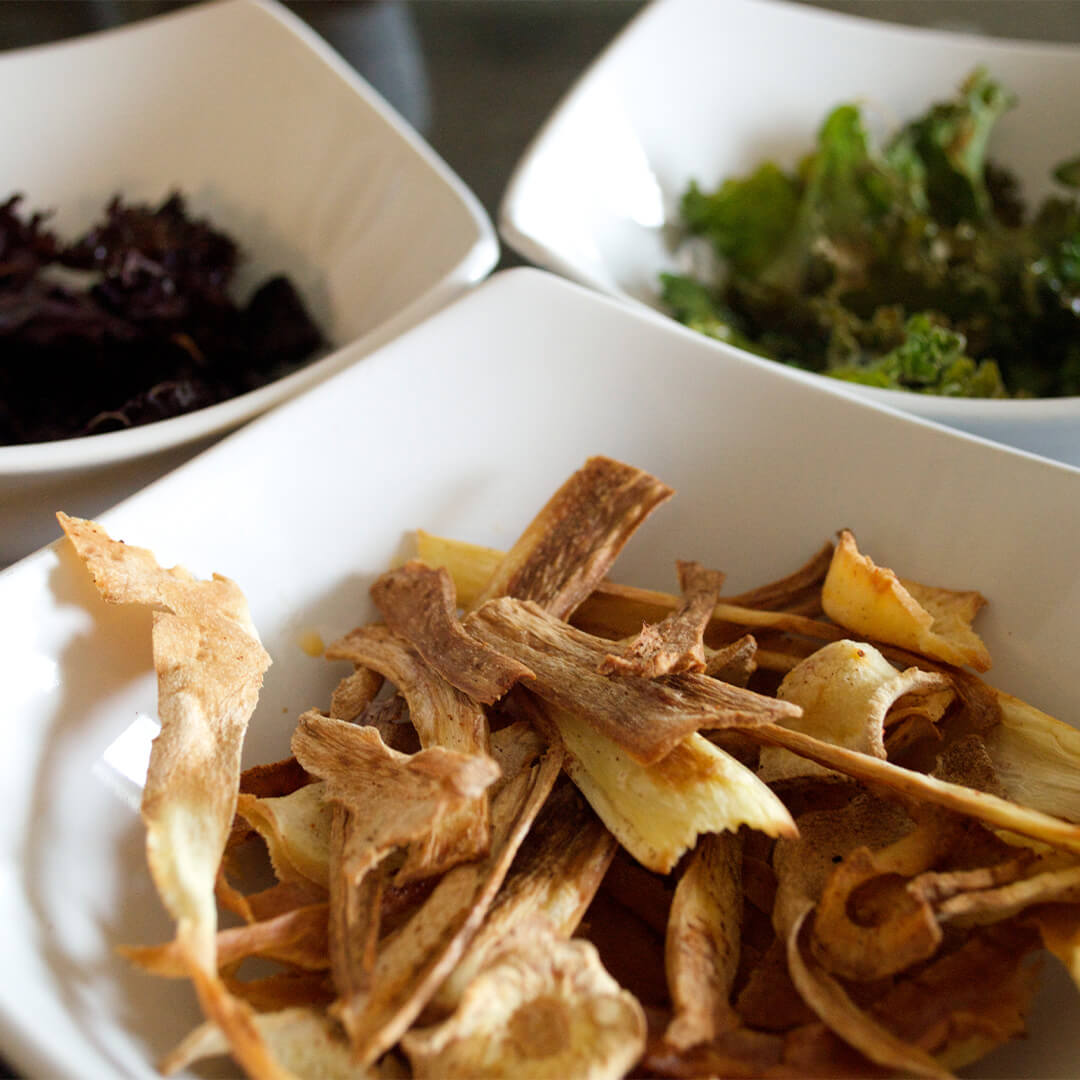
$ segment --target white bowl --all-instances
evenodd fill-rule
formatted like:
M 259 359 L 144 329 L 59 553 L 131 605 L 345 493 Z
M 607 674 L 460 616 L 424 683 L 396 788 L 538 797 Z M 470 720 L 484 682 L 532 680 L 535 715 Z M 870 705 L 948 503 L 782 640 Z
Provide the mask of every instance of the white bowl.
M 87 470 L 144 458 L 221 433 L 318 381 L 362 355 L 350 342 L 372 349 L 490 273 L 499 253 L 494 228 L 475 197 L 397 113 L 320 38 L 274 0 L 220 0 L 66 42 L 0 54 L 0 196 L 23 191 L 27 208 L 56 209 L 50 225 L 70 239 L 99 217 L 112 194 L 157 203 L 175 188 L 186 194 L 193 215 L 206 216 L 234 237 L 247 257 L 238 274 L 237 293 L 245 297 L 255 283 L 278 271 L 289 274 L 330 343 L 327 353 L 304 368 L 257 390 L 186 415 L 114 433 L 28 445 L 0 446 L 1 564 L 44 541 L 21 532 L 24 513 L 9 506 L 34 487 L 82 484 Z
M 615 578 L 670 589 L 677 557 L 725 568 L 735 591 L 790 570 L 842 526 L 850 526 L 872 557 L 921 581 L 985 591 L 991 602 L 978 623 L 994 659 L 991 681 L 1066 719 L 1080 715 L 1077 536 L 1080 532 L 1080 471 L 1015 451 L 787 377 L 777 365 L 743 358 L 673 327 L 671 322 L 532 269 L 503 272 L 366 360 L 242 429 L 102 517 L 112 535 L 154 549 L 163 565 L 181 562 L 201 577 L 217 571 L 238 580 L 274 661 L 247 738 L 246 763 L 282 758 L 298 713 L 326 701 L 340 671 L 299 646 L 312 630 L 328 641 L 374 614 L 367 589 L 418 527 L 482 544 L 508 547 L 553 489 L 590 454 L 607 453 L 650 470 L 678 490 L 631 542 L 615 567 Z M 0 573 L 5 754 L 0 755 L 0 922 L 5 928 L 5 977 L 0 982 L 0 1049 L 29 1075 L 153 1077 L 152 1063 L 197 1021 L 189 986 L 135 974 L 113 951 L 118 943 L 163 941 L 170 930 L 148 880 L 137 803 L 156 697 L 145 617 L 101 604 L 65 540 Z M 1076 1003 L 1070 982 L 1049 964 L 1026 1041 L 999 1051 L 977 1069 L 982 1076 L 1072 1077 L 1080 1052 L 1080 1029 L 1060 1019 Z
M 864 101 L 889 119 L 888 128 L 953 94 L 960 81 L 980 62 L 1019 95 L 1019 106 L 1001 119 L 992 142 L 993 157 L 1019 174 L 1027 200 L 1039 202 L 1049 189 L 1049 169 L 1076 151 L 1073 134 L 1080 129 L 1080 47 L 1012 41 L 898 26 L 773 0 L 656 0 L 632 21 L 568 93 L 523 155 L 500 206 L 499 225 L 504 241 L 534 263 L 621 298 L 659 307 L 658 272 L 677 269 L 663 226 L 677 220 L 677 204 L 691 178 L 709 188 L 770 158 L 790 167 L 808 150 L 827 111 L 842 102 Z M 956 399 L 851 386 L 849 392 L 1070 463 L 1080 463 L 1080 397 L 1028 401 Z

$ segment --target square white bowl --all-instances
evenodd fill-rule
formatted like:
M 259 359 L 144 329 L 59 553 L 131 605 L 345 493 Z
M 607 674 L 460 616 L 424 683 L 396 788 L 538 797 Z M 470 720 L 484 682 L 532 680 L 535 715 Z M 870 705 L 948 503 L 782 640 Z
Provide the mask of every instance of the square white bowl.
M 556 486 L 590 454 L 605 453 L 646 468 L 677 488 L 677 496 L 649 519 L 615 565 L 615 579 L 671 589 L 676 558 L 693 558 L 728 571 L 733 591 L 789 571 L 841 526 L 851 526 L 872 558 L 920 581 L 984 591 L 991 602 L 978 623 L 994 659 L 991 682 L 1069 720 L 1080 714 L 1080 689 L 1073 673 L 1080 644 L 1080 572 L 1074 548 L 1080 529 L 1080 472 L 795 380 L 765 361 L 749 361 L 674 328 L 669 321 L 531 269 L 503 272 L 374 355 L 249 425 L 101 517 L 113 536 L 153 549 L 164 566 L 181 562 L 201 577 L 219 571 L 240 583 L 273 662 L 247 739 L 245 764 L 282 758 L 298 713 L 326 702 L 341 670 L 300 648 L 312 630 L 328 642 L 374 614 L 367 589 L 418 527 L 482 544 L 507 548 Z M 170 931 L 146 872 L 137 802 L 156 702 L 146 614 L 103 606 L 66 543 L 60 541 L 0 574 L 4 669 L 0 692 L 5 752 L 0 759 L 0 920 L 5 928 L 5 978 L 0 981 L 0 1050 L 31 1075 L 152 1077 L 152 1063 L 198 1020 L 188 985 L 139 975 L 114 954 L 116 944 L 163 941 Z M 1050 964 L 1031 1022 L 1032 1039 L 998 1051 L 976 1070 L 980 1076 L 1073 1076 L 1080 1053 L 1080 1029 L 1059 1019 L 1075 1003 L 1073 985 Z
M 0 196 L 22 191 L 25 209 L 55 209 L 50 226 L 70 240 L 100 217 L 111 195 L 157 204 L 175 188 L 185 194 L 193 216 L 205 216 L 236 239 L 245 257 L 238 270 L 237 294 L 245 298 L 257 282 L 279 271 L 291 277 L 330 344 L 324 356 L 282 379 L 214 406 L 141 427 L 78 439 L 0 447 L 1 562 L 32 549 L 23 507 L 11 509 L 22 493 L 40 485 L 85 480 L 87 470 L 126 463 L 217 435 L 324 378 L 361 355 L 356 343 L 372 348 L 433 311 L 492 271 L 499 252 L 493 225 L 476 198 L 415 131 L 344 60 L 292 13 L 272 0 L 217 0 L 84 37 L 0 55 Z M 121 487 L 135 472 L 121 472 Z
M 991 142 L 992 157 L 1018 174 L 1028 203 L 1038 203 L 1050 188 L 1050 168 L 1075 152 L 1074 132 L 1080 130 L 1080 46 L 1022 42 L 900 26 L 775 0 L 655 0 L 626 27 L 568 93 L 523 154 L 500 205 L 499 228 L 504 241 L 532 262 L 612 295 L 660 308 L 658 273 L 677 269 L 665 226 L 678 220 L 678 203 L 691 178 L 708 189 L 769 159 L 791 168 L 810 147 L 829 109 L 844 102 L 863 101 L 891 128 L 953 94 L 960 81 L 979 63 L 1018 94 L 1020 104 L 999 122 Z M 1073 464 L 1080 464 L 1080 397 L 1019 401 L 946 398 L 843 384 L 846 391 Z

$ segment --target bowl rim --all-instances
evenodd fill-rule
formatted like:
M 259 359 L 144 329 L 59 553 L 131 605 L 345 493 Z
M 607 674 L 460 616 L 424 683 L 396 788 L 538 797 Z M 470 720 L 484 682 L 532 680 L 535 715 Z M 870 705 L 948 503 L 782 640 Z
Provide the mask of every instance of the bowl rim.
M 456 295 L 487 277 L 498 262 L 500 245 L 496 228 L 476 195 L 423 138 L 324 38 L 278 0 L 207 0 L 183 8 L 143 17 L 132 22 L 9 51 L 0 56 L 0 65 L 35 54 L 94 48 L 99 42 L 154 32 L 170 22 L 196 22 L 210 19 L 223 9 L 245 10 L 265 19 L 313 53 L 411 148 L 460 201 L 476 233 L 470 245 L 437 282 L 392 315 L 357 338 L 330 346 L 297 370 L 257 388 L 188 413 L 116 431 L 40 442 L 0 445 L 0 478 L 68 473 L 130 461 L 224 433 L 333 374 L 452 300 Z
M 536 265 L 625 302 L 651 310 L 676 323 L 673 317 L 566 258 L 520 224 L 520 207 L 528 195 L 536 163 L 576 105 L 603 78 L 609 65 L 626 50 L 628 41 L 636 40 L 650 21 L 667 17 L 670 9 L 703 5 L 703 0 L 651 0 L 631 18 L 557 102 L 518 159 L 498 205 L 496 218 L 499 234 L 509 247 Z M 818 373 L 804 372 L 778 361 L 770 361 L 795 375 L 835 384 L 856 397 L 910 412 L 913 397 L 920 403 L 916 414 L 941 421 L 954 417 L 966 421 L 1028 418 L 1036 411 L 1044 419 L 1076 418 L 1080 395 L 1052 397 L 996 399 L 934 395 L 846 383 Z M 975 42 L 992 49 L 1073 56 L 1080 62 L 1080 44 L 990 36 L 969 31 L 917 26 L 785 0 L 726 0 L 747 8 L 758 7 L 827 23 L 842 23 L 928 41 Z M 743 356 L 755 355 L 737 346 L 728 346 Z M 700 334 L 715 345 L 727 344 Z

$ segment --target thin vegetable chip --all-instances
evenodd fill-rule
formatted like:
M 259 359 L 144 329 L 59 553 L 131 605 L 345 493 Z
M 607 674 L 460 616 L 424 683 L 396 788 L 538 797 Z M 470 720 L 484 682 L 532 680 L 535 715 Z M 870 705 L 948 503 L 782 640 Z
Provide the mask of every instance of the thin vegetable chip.
M 238 1059 L 247 1069 L 272 1077 L 278 1068 L 264 1047 L 246 1006 L 231 996 L 217 975 L 215 883 L 231 827 L 239 789 L 241 744 L 270 658 L 262 647 L 239 588 L 223 576 L 200 582 L 182 568 L 162 569 L 149 551 L 112 540 L 98 524 L 58 513 L 58 519 L 106 603 L 147 605 L 154 608 L 152 639 L 161 730 L 152 747 L 142 802 L 149 867 L 161 899 L 177 925 L 177 951 L 195 986 L 203 1011 L 225 1032 Z
M 968 664 L 983 672 L 990 667 L 990 656 L 984 644 L 971 627 L 972 619 L 986 600 L 974 591 L 960 592 L 926 586 L 900 579 L 893 571 L 878 566 L 857 550 L 854 534 L 843 529 L 822 589 L 822 604 L 826 613 L 839 624 L 872 640 L 887 642 L 957 665 Z
M 612 979 L 600 964 L 595 948 L 586 941 L 563 941 L 541 922 L 520 931 L 511 945 L 470 983 L 454 1016 L 435 1028 L 413 1030 L 402 1040 L 416 1077 L 447 1078 L 511 1077 L 532 1078 L 578 1077 L 599 1080 L 621 1077 L 635 1064 L 644 1049 L 646 1022 L 641 1005 Z

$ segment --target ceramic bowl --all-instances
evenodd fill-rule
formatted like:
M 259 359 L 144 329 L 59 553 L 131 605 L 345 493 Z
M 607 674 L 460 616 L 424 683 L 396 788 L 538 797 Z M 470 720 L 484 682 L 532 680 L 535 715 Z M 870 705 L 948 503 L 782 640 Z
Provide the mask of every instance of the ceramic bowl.
M 493 226 L 475 197 L 403 119 L 317 35 L 280 4 L 267 0 L 218 0 L 76 39 L 0 55 L 0 193 L 24 192 L 26 208 L 53 209 L 50 225 L 63 237 L 74 237 L 99 217 L 112 195 L 156 204 L 175 189 L 185 194 L 193 216 L 205 216 L 233 236 L 246 256 L 235 284 L 241 298 L 273 272 L 290 276 L 330 345 L 308 366 L 254 391 L 180 417 L 110 433 L 38 444 L 0 446 L 0 565 L 44 542 L 44 536 L 23 531 L 27 513 L 57 490 L 110 493 L 116 499 L 183 458 L 178 448 L 196 446 L 312 385 L 429 313 L 489 273 L 499 254 Z
M 901 26 L 775 0 L 656 0 L 632 21 L 567 94 L 525 152 L 509 184 L 499 211 L 499 228 L 506 243 L 534 263 L 617 297 L 659 307 L 658 273 L 679 268 L 667 227 L 677 219 L 678 201 L 692 178 L 708 189 L 769 159 L 789 168 L 811 147 L 820 123 L 833 105 L 862 101 L 890 128 L 954 93 L 959 82 L 979 63 L 1017 93 L 1020 103 L 999 122 L 991 146 L 993 157 L 1018 173 L 1026 200 L 1036 204 L 1050 189 L 1050 169 L 1075 151 L 1069 133 L 1080 129 L 1080 46 L 1016 41 Z M 855 387 L 849 392 L 1072 464 L 1080 463 L 1080 397 L 1033 400 L 973 400 Z

